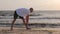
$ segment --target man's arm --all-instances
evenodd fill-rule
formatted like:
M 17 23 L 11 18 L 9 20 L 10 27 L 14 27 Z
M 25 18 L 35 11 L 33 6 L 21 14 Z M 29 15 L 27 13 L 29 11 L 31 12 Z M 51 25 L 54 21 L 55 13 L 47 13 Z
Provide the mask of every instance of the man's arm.
M 26 22 L 28 25 L 29 21 L 29 15 L 27 15 L 26 18 Z
M 31 29 L 28 27 L 29 19 L 29 15 L 27 15 L 26 17 L 26 21 L 25 24 L 26 22 L 25 26 L 26 24 L 26 29 Z

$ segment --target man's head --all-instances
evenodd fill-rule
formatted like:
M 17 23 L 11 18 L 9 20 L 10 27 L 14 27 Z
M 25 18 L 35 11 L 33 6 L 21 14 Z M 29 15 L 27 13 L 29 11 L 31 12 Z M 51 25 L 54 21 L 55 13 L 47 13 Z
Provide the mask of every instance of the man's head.
M 33 8 L 28 9 L 31 11 L 29 12 L 33 12 Z

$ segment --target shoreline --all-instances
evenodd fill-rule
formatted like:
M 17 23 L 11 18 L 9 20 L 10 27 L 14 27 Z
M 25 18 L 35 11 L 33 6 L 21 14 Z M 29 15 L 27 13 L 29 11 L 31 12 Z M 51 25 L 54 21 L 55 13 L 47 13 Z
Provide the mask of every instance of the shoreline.
M 12 32 L 10 29 L 10 27 L 0 27 L 0 34 L 59 34 L 60 32 L 60 28 L 32 28 L 29 30 L 24 29 L 26 28 L 18 28 L 14 27 Z

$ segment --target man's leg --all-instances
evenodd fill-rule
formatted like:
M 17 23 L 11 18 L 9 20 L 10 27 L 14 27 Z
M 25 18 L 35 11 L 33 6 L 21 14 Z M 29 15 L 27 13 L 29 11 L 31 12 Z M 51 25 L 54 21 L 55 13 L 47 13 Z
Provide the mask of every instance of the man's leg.
M 31 29 L 28 27 L 28 23 L 26 23 L 25 19 L 22 19 L 24 24 L 26 27 L 26 29 Z
M 26 27 L 26 29 L 30 29 L 28 27 L 28 22 L 27 24 L 24 18 L 24 17 L 19 16 L 20 20 L 21 18 L 23 22 Z
M 13 26 L 16 20 L 15 18 L 12 22 L 11 26 L 11 30 L 13 30 Z
M 11 30 L 13 30 L 13 26 L 18 16 L 15 10 L 14 14 L 14 18 L 11 25 Z

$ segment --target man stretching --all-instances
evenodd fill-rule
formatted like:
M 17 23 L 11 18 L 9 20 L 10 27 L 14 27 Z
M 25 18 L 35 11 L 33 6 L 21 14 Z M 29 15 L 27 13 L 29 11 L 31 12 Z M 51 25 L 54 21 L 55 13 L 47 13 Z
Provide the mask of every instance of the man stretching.
M 26 27 L 26 29 L 31 29 L 28 27 L 29 19 L 29 14 L 33 12 L 33 8 L 28 9 L 24 8 L 18 8 L 20 9 L 16 9 L 14 13 L 14 18 L 12 22 L 11 29 L 12 30 L 13 30 L 13 26 L 18 16 L 20 19 L 22 19 L 23 22 Z

